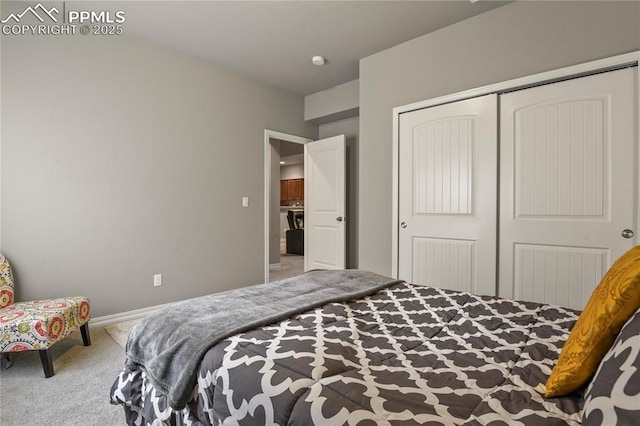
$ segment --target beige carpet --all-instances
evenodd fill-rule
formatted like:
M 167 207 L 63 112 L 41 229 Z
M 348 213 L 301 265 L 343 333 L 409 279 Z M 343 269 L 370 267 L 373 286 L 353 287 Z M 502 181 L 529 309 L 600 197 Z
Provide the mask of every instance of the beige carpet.
M 130 331 L 142 318 L 137 319 L 125 321 L 107 326 L 105 330 L 109 335 L 118 345 L 124 349 L 126 345 L 127 338 Z
M 124 350 L 100 327 L 90 327 L 92 346 L 84 347 L 79 331 L 51 347 L 55 375 L 49 378 L 45 378 L 37 351 L 22 352 L 14 354 L 13 365 L 8 369 L 0 372 L 0 426 L 41 426 L 45 425 L 62 426 L 116 426 L 126 424 L 123 407 L 111 405 L 109 401 L 109 393 L 111 386 L 124 366 Z

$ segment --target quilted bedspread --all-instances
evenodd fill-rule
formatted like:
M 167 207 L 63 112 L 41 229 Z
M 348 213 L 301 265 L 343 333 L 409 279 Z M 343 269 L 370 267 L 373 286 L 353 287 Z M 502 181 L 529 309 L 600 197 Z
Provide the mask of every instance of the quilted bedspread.
M 540 392 L 577 317 L 577 312 L 555 306 L 524 302 L 400 283 L 358 300 L 342 303 L 330 303 L 275 324 L 232 336 L 221 341 L 208 351 L 200 365 L 193 397 L 184 409 L 176 411 L 168 406 L 166 396 L 155 389 L 142 370 L 127 367 L 117 378 L 111 390 L 111 403 L 123 404 L 128 424 L 164 423 L 168 424 L 301 425 L 535 425 L 577 425 L 581 423 L 582 396 L 578 393 L 562 398 L 546 399 Z

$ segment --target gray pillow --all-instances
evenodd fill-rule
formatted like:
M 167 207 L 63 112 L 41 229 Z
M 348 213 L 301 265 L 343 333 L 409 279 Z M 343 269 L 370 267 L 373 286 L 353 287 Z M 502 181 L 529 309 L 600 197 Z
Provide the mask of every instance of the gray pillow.
M 585 393 L 585 399 L 582 424 L 586 426 L 601 425 L 640 425 L 640 308 L 625 324 L 608 352 L 603 359 Z

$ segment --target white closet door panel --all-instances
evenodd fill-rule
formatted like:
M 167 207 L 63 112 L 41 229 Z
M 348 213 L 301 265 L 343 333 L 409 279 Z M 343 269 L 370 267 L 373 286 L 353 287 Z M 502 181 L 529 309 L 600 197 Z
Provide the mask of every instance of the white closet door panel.
M 457 117 L 420 126 L 414 130 L 414 138 L 413 151 L 416 190 L 414 194 L 414 214 L 472 214 L 472 190 L 471 181 L 473 160 L 472 156 L 473 148 L 472 132 L 473 122 L 472 118 Z
M 516 187 L 516 216 L 564 216 L 569 217 L 602 216 L 604 209 L 603 192 L 605 188 L 603 173 L 607 172 L 606 155 L 609 148 L 603 134 L 604 107 L 606 98 L 562 101 L 530 107 L 514 112 L 515 123 Z
M 500 190 L 500 233 L 499 286 L 501 295 L 563 305 L 581 309 L 602 276 L 613 261 L 636 243 L 636 238 L 626 239 L 620 235 L 624 229 L 636 230 L 637 185 L 635 124 L 637 116 L 634 95 L 637 68 L 614 71 L 501 95 Z
M 550 246 L 530 244 L 516 244 L 514 255 L 515 260 L 514 289 L 514 298 L 520 300 L 543 302 L 581 310 L 606 271 L 609 254 L 609 250 Z
M 416 237 L 413 240 L 413 267 L 412 276 L 416 278 L 416 282 L 423 283 L 440 283 L 439 287 L 469 292 L 475 288 L 474 281 L 475 276 L 474 269 L 475 242 L 463 240 Z
M 496 291 L 497 145 L 497 98 L 495 94 L 482 97 L 406 113 L 400 117 L 399 174 L 399 217 L 402 224 L 399 230 L 399 278 L 413 283 L 494 295 Z

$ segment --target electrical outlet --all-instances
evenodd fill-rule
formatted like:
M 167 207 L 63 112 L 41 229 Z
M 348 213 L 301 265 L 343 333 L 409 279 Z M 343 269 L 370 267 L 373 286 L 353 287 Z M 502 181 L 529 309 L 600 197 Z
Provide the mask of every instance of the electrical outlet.
M 162 274 L 155 274 L 154 277 L 154 285 L 155 287 L 162 286 Z

